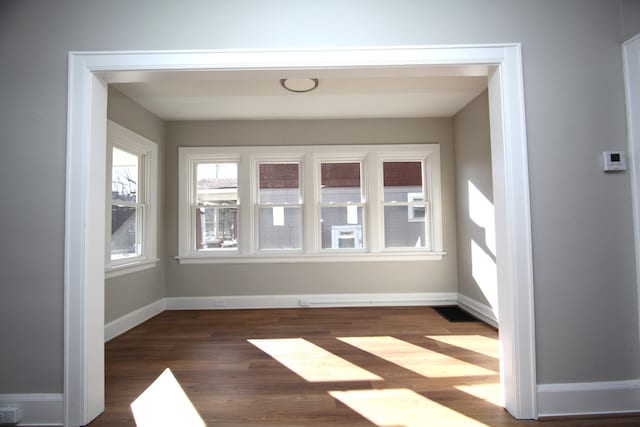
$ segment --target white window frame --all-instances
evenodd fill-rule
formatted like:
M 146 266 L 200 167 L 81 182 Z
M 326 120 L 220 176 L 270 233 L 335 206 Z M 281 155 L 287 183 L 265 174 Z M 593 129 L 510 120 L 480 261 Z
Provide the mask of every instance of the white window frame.
M 383 166 L 385 162 L 422 162 L 422 168 L 423 202 L 415 203 L 411 201 L 403 202 L 385 202 L 382 193 L 380 202 L 382 214 L 379 228 L 384 235 L 384 206 L 406 206 L 409 218 L 412 213 L 413 206 L 417 204 L 425 204 L 425 248 L 385 248 L 386 251 L 407 253 L 429 251 L 433 248 L 442 248 L 442 220 L 440 200 L 434 204 L 434 189 L 438 190 L 437 198 L 440 199 L 440 167 L 439 154 L 436 162 L 432 155 L 406 150 L 395 150 L 391 152 L 381 153 L 377 162 L 379 182 L 378 186 L 383 192 L 384 182 Z M 382 235 L 383 247 L 386 244 Z M 434 218 L 440 218 L 437 224 Z
M 108 119 L 107 124 L 107 177 L 106 200 L 105 255 L 105 278 L 111 278 L 155 267 L 159 260 L 157 256 L 158 183 L 158 148 L 156 143 Z M 112 165 L 112 156 L 114 147 L 135 155 L 139 157 L 139 174 L 138 191 L 139 199 L 136 205 L 142 207 L 142 216 L 138 219 L 140 255 L 115 260 L 111 260 L 111 213 L 112 201 L 111 197 Z
M 250 183 L 251 181 L 251 205 L 253 208 L 251 224 L 251 237 L 250 246 L 247 252 L 265 255 L 291 255 L 302 254 L 306 245 L 305 233 L 306 225 L 305 221 L 306 217 L 305 212 L 305 164 L 306 164 L 304 151 L 296 150 L 286 153 L 279 150 L 265 152 L 258 150 L 250 154 L 251 162 Z M 300 207 L 302 214 L 302 225 L 301 248 L 297 249 L 261 249 L 259 243 L 259 209 L 270 207 Z M 264 204 L 259 201 L 259 164 L 298 164 L 299 178 L 299 204 Z M 238 227 L 242 230 L 242 222 Z
M 319 252 L 329 255 L 344 255 L 348 253 L 367 253 L 369 250 L 370 233 L 368 223 L 369 212 L 368 205 L 368 195 L 373 189 L 367 188 L 368 176 L 367 169 L 369 150 L 363 150 L 358 146 L 352 146 L 352 148 L 333 152 L 320 153 L 315 156 L 315 178 L 314 185 L 318 188 L 318 193 L 315 199 L 318 217 L 317 224 Z M 339 207 L 347 207 L 350 206 L 363 207 L 363 221 L 362 228 L 366 232 L 360 231 L 360 236 L 362 239 L 362 248 L 343 249 L 329 248 L 322 248 L 321 235 L 321 225 L 320 221 L 322 208 Z M 361 202 L 333 203 L 329 203 L 321 201 L 321 165 L 324 163 L 360 163 L 360 180 Z
M 181 263 L 228 263 L 295 262 L 392 261 L 439 260 L 445 255 L 443 246 L 440 168 L 440 148 L 438 144 L 389 144 L 383 145 L 270 146 L 238 147 L 179 147 L 179 243 L 177 260 Z M 195 222 L 191 213 L 195 197 L 195 165 L 204 162 L 238 162 L 239 220 L 238 218 L 238 251 L 197 251 L 195 243 Z M 301 250 L 260 250 L 258 246 L 258 167 L 259 163 L 300 163 L 300 178 L 303 234 Z M 427 208 L 427 235 L 430 241 L 426 248 L 384 248 L 384 213 L 382 161 L 423 161 L 423 177 Z M 336 163 L 340 162 L 359 162 L 361 166 L 362 204 L 364 215 L 362 236 L 366 248 L 358 249 L 321 249 L 320 209 L 323 205 L 320 199 L 321 163 Z
M 190 243 L 195 251 L 197 240 L 195 232 L 197 211 L 200 209 L 213 208 L 234 208 L 238 210 L 238 215 L 240 215 L 241 209 L 240 203 L 241 191 L 239 181 L 237 184 L 237 201 L 235 204 L 221 205 L 203 205 L 202 203 L 198 203 L 197 190 L 197 176 L 196 169 L 199 164 L 237 164 L 238 172 L 238 178 L 240 174 L 239 170 L 240 166 L 239 158 L 237 159 L 231 159 L 225 156 L 226 157 L 221 157 L 221 160 L 204 160 L 194 162 L 192 166 L 192 174 L 190 178 L 192 185 L 192 189 L 191 207 L 189 215 L 189 219 L 193 232 L 193 241 Z M 223 253 L 226 252 L 234 253 L 239 249 L 237 247 L 225 248 L 212 248 L 202 249 L 201 252 Z

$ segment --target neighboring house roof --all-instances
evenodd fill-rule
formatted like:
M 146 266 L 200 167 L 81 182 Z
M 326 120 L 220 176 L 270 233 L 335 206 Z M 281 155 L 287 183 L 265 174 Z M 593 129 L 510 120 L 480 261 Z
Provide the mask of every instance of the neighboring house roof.
M 299 188 L 299 173 L 297 164 L 263 164 L 260 168 L 260 189 L 273 188 L 277 189 L 294 188 Z M 361 186 L 360 177 L 360 166 L 356 163 L 327 163 L 322 165 L 322 183 L 324 187 L 357 187 Z M 397 186 L 422 185 L 422 180 L 421 162 L 385 162 L 384 171 L 384 187 Z M 198 190 L 231 189 L 237 188 L 237 177 L 231 178 L 207 178 L 197 181 Z

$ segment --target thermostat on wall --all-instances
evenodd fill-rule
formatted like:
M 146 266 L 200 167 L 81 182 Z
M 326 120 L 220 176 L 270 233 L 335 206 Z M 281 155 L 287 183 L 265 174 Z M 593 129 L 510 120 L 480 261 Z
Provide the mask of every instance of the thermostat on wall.
M 625 151 L 604 151 L 603 154 L 604 164 L 603 168 L 605 172 L 626 171 Z

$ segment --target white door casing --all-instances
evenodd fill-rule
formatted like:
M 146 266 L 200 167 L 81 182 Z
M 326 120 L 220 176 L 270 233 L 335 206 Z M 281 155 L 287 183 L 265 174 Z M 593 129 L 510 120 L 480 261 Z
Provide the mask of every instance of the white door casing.
M 269 69 L 293 70 L 307 68 L 332 69 L 448 65 L 490 65 L 489 92 L 494 198 L 496 217 L 497 256 L 501 355 L 501 373 L 506 407 L 515 418 L 537 418 L 533 283 L 528 170 L 523 91 L 521 49 L 519 44 L 504 45 L 391 47 L 385 48 L 322 50 L 300 50 L 133 52 L 70 52 L 69 58 L 68 121 L 65 238 L 65 306 L 64 425 L 69 427 L 87 424 L 104 410 L 104 254 L 105 176 L 107 83 L 142 81 L 149 71 L 264 70 Z
M 624 71 L 627 126 L 627 132 L 632 194 L 636 269 L 636 277 L 638 294 L 639 322 L 640 320 L 640 34 L 639 34 L 622 44 Z

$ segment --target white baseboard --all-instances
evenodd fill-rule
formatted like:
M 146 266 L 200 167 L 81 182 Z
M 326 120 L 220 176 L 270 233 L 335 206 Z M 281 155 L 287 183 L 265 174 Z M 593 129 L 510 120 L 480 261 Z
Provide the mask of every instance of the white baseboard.
M 624 381 L 583 383 L 553 384 L 538 384 L 538 417 L 587 415 L 625 413 L 640 412 L 640 380 L 628 380 Z
M 281 308 L 314 307 L 350 307 L 395 306 L 415 306 L 458 305 L 492 326 L 497 327 L 498 322 L 490 307 L 463 295 L 453 292 L 436 292 L 432 293 L 386 293 L 364 294 L 315 294 L 281 295 L 224 296 L 206 297 L 168 297 L 157 301 L 123 316 L 105 325 L 105 343 L 166 310 L 203 310 Z
M 17 426 L 62 426 L 64 417 L 63 400 L 63 394 L 0 394 L 0 407 L 19 407 L 22 413 L 22 419 Z
M 473 315 L 487 323 L 497 328 L 498 328 L 498 320 L 491 307 L 490 306 L 479 302 L 462 294 L 458 293 L 457 296 L 457 302 L 459 306 Z
M 171 297 L 165 298 L 165 308 L 169 310 L 216 309 L 292 308 L 301 307 L 343 307 L 376 306 L 423 306 L 455 304 L 457 296 L 455 292 L 444 292 L 440 293 L 400 293 L 368 294 L 317 294 L 283 295 L 235 296 L 201 297 Z
M 119 335 L 127 331 L 153 317 L 165 310 L 165 299 L 161 299 L 125 315 L 105 325 L 105 342 L 107 342 Z

